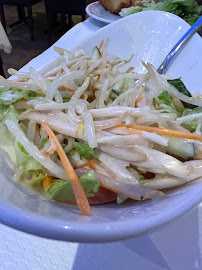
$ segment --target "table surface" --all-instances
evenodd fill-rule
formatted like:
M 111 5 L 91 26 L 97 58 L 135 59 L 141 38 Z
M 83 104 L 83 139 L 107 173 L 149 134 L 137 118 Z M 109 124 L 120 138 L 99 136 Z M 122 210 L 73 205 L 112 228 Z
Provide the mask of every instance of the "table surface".
M 85 244 L 61 242 L 41 238 L 23 233 L 0 224 L 0 269 L 13 270 L 35 270 L 48 269 L 52 270 L 56 269 L 63 270 L 87 270 L 91 269 L 100 270 L 102 269 L 107 270 L 139 269 L 162 270 L 166 269 L 177 270 L 187 270 L 202 269 L 202 203 L 190 213 L 159 230 L 144 236 L 138 238 L 114 243 L 100 244 Z M 86 36 L 106 25 L 91 19 L 77 25 L 65 34 L 55 45 L 63 48 L 63 44 L 70 47 Z M 23 68 L 23 70 L 28 70 L 30 66 L 38 68 L 52 58 L 54 54 L 52 46 L 46 52 L 34 59 Z

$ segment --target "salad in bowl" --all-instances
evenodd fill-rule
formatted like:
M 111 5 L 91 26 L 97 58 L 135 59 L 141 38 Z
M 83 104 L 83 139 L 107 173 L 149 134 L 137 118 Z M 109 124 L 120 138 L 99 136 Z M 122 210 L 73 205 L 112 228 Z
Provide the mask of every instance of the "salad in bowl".
M 102 204 L 116 201 L 119 205 L 128 199 L 139 201 L 156 197 L 165 198 L 165 190 L 180 186 L 195 180 L 201 176 L 202 170 L 202 139 L 201 132 L 202 102 L 200 97 L 193 97 L 179 78 L 172 79 L 165 75 L 159 75 L 153 66 L 148 63 L 142 63 L 147 70 L 145 74 L 136 73 L 130 63 L 134 55 L 126 60 L 113 56 L 108 55 L 108 48 L 109 38 L 93 48 L 92 56 L 86 55 L 82 49 L 73 52 L 57 47 L 53 48 L 60 54 L 60 63 L 43 75 L 31 67 L 29 72 L 24 72 L 8 69 L 9 73 L 18 78 L 11 81 L 0 77 L 1 123 L 1 129 L 7 129 L 10 148 L 8 152 L 16 165 L 15 176 L 17 180 L 39 190 L 49 199 L 73 204 L 77 204 L 82 214 L 91 215 L 90 204 Z M 14 151 L 9 151 L 12 145 Z

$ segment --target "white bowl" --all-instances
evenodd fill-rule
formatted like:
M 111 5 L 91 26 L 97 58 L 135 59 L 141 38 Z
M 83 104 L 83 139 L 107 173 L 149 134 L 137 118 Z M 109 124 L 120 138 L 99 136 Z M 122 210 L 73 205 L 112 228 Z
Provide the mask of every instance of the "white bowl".
M 24 187 L 12 180 L 13 171 L 7 165 L 5 156 L 2 156 L 0 164 L 1 169 L 0 178 L 0 221 L 5 224 L 14 228 L 33 234 L 49 238 L 61 240 L 83 242 L 102 242 L 119 240 L 136 236 L 157 228 L 183 215 L 195 207 L 202 200 L 202 182 L 198 181 L 190 185 L 179 188 L 167 193 L 167 198 L 162 200 L 157 199 L 140 203 L 128 203 L 121 205 L 111 204 L 92 207 L 93 213 L 91 217 L 82 216 L 77 208 L 66 204 L 48 201 L 35 192 Z M 128 58 L 134 52 L 134 64 L 136 71 L 141 72 L 144 70 L 140 60 L 152 63 L 157 68 L 169 51 L 188 29 L 189 25 L 177 16 L 168 13 L 156 11 L 148 11 L 132 15 L 101 29 L 72 49 L 83 48 L 85 52 L 90 54 L 94 46 L 99 44 L 101 40 L 109 38 L 109 54 L 119 55 L 119 57 Z M 202 91 L 202 81 L 201 77 L 202 63 L 202 39 L 196 34 L 189 42 L 170 67 L 168 73 L 174 77 L 181 77 L 191 92 Z M 54 59 L 52 62 L 59 61 Z

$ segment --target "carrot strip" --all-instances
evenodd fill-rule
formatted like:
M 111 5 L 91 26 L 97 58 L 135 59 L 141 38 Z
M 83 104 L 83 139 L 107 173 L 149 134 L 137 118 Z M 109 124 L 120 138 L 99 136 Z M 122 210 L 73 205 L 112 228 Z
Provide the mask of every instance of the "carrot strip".
M 133 125 L 129 125 L 121 124 L 116 126 L 115 127 L 115 128 L 119 127 L 123 130 L 127 131 L 130 134 L 136 134 L 136 131 L 144 131 L 152 133 L 155 133 L 159 135 L 163 135 L 171 137 L 179 137 L 189 139 L 197 140 L 202 141 L 202 137 L 196 134 L 190 133 L 185 133 L 183 132 L 170 129 L 153 127 L 143 126 Z
M 1 74 L 0 77 L 0 78 L 5 79 Z
M 41 124 L 48 134 L 50 139 L 51 139 L 56 147 L 58 154 L 66 172 L 72 186 L 73 191 L 76 199 L 77 204 L 82 214 L 87 215 L 91 215 L 91 211 L 86 195 L 76 174 L 69 160 L 62 147 L 57 138 L 53 132 L 46 123 Z
M 67 87 L 63 86 L 65 89 L 71 92 L 75 92 L 75 90 L 73 90 Z
M 91 160 L 79 166 L 78 168 L 81 168 L 88 167 L 93 170 L 96 170 L 96 166 L 99 162 L 96 160 Z
M 36 130 L 39 134 L 40 133 L 40 129 L 37 123 L 36 126 Z
M 87 102 L 88 97 L 87 93 L 86 95 L 85 93 L 84 100 L 86 100 Z
M 99 73 L 97 80 L 98 83 L 100 80 L 100 75 Z
M 19 100 L 21 101 L 25 101 L 27 100 L 23 97 Z
M 141 96 L 138 98 L 137 99 L 135 102 L 135 107 L 137 107 L 138 103 L 142 101 L 143 99 L 143 97 Z
M 43 149 L 40 150 L 40 151 L 44 156 L 48 157 L 53 154 L 56 150 L 55 148 L 52 148 L 48 151 L 47 151 Z
M 43 180 L 43 187 L 46 192 L 51 186 L 52 182 L 52 177 L 50 176 L 46 176 Z
M 104 42 L 104 40 L 102 40 L 98 48 L 100 50 L 101 50 Z
M 50 156 L 48 152 L 43 149 L 40 150 L 40 151 L 44 156 L 49 157 Z

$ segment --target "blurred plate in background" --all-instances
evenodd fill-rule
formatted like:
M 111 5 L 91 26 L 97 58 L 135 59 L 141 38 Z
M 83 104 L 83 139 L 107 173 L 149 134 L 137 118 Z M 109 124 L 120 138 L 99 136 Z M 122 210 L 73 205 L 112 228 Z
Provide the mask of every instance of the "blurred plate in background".
M 86 13 L 92 18 L 105 23 L 112 23 L 122 18 L 120 16 L 116 14 L 112 14 L 111 12 L 107 10 L 97 1 L 90 4 L 86 7 Z

